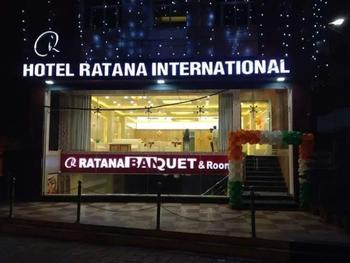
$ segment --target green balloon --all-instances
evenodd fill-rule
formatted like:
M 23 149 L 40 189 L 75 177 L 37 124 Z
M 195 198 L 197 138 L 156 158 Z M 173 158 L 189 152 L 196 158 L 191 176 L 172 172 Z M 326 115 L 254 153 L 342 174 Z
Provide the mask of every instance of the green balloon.
M 242 192 L 242 183 L 238 181 L 233 182 L 229 181 L 228 185 L 229 195 L 229 204 L 231 208 L 238 208 L 241 206 Z

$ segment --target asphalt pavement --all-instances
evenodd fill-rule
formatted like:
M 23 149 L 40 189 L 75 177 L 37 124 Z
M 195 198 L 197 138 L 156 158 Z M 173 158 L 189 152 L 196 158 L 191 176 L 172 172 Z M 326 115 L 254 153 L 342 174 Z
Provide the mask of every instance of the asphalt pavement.
M 6 235 L 0 235 L 0 263 L 35 263 L 68 263 L 72 262 L 87 263 L 127 263 L 151 263 L 155 262 L 160 263 L 235 263 L 256 263 L 257 261 L 247 259 L 213 255 L 209 255 L 182 251 L 166 250 L 153 249 L 137 247 L 130 247 L 113 245 L 91 244 L 80 242 L 73 242 L 47 239 L 27 237 L 23 237 Z

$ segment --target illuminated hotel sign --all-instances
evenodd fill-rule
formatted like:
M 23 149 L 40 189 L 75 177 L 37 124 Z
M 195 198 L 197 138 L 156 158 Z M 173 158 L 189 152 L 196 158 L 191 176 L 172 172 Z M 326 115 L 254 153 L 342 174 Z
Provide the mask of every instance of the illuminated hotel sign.
M 193 61 L 181 62 L 157 62 L 145 63 L 141 62 L 135 63 L 95 63 L 91 64 L 87 63 L 80 63 L 73 71 L 73 66 L 69 63 L 51 63 L 23 64 L 23 77 L 73 77 L 77 76 L 82 77 L 137 77 L 141 76 L 145 77 L 149 76 L 156 77 L 196 76 L 221 76 L 244 75 L 256 75 L 287 74 L 291 71 L 286 68 L 285 59 L 271 59 L 269 60 L 239 60 L 217 61 L 191 62 Z
M 139 153 L 135 154 L 87 153 L 62 153 L 60 165 L 61 172 L 74 173 L 102 173 L 125 174 L 180 174 L 203 175 L 227 175 L 228 171 L 228 160 L 227 155 L 221 154 L 213 154 L 209 155 L 197 154 L 159 154 Z
M 212 61 L 184 61 L 152 62 L 130 62 L 112 63 L 108 62 L 98 63 L 79 63 L 75 64 L 69 63 L 27 63 L 23 64 L 22 77 L 61 77 L 70 78 L 74 77 L 89 78 L 124 78 L 151 77 L 177 77 L 218 76 L 244 76 L 273 75 L 285 75 L 290 73 L 285 60 L 286 59 L 252 59 L 234 60 Z M 34 44 L 34 52 L 38 57 L 42 58 L 57 54 L 61 52 L 57 47 L 59 39 L 58 33 L 51 31 L 46 31 L 37 38 Z

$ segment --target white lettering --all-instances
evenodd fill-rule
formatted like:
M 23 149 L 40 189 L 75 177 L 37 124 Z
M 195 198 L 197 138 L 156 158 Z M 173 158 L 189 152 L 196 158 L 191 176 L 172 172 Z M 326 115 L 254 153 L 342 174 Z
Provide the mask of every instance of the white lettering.
M 271 59 L 273 60 L 270 60 L 268 67 L 268 69 L 267 73 L 270 74 L 274 72 L 275 73 L 279 73 L 279 69 L 277 61 L 275 59 Z
M 23 77 L 32 76 L 33 76 L 34 65 L 32 64 L 23 64 Z
M 217 62 L 216 61 L 214 70 L 213 75 L 219 75 L 217 74 L 225 75 L 225 72 L 222 62 Z
M 180 63 L 178 62 L 170 62 L 169 64 L 171 68 L 171 72 L 172 76 L 176 76 L 177 74 L 177 67 L 178 67 Z
M 266 72 L 266 61 L 264 60 L 255 60 L 254 63 L 255 63 L 254 66 L 254 73 L 257 74 L 265 74 Z
M 136 76 L 141 76 L 139 75 L 147 76 L 147 72 L 146 67 L 144 63 L 140 63 L 138 66 L 136 74 Z
M 79 66 L 79 76 L 88 76 L 86 77 L 90 76 L 90 65 L 87 63 L 81 63 Z
M 109 76 L 109 74 L 110 68 L 112 64 L 110 63 L 102 63 L 102 65 L 104 69 L 104 76 Z
M 189 71 L 189 64 L 188 62 L 184 62 L 180 64 L 180 76 L 188 76 L 189 74 L 188 69 Z
M 135 76 L 135 63 L 125 63 L 125 76 Z
M 92 70 L 91 75 L 92 76 L 103 76 L 103 72 L 100 64 L 99 63 L 95 63 Z
M 124 75 L 120 64 L 118 63 L 116 63 L 113 68 L 112 76 L 114 77 L 117 76 L 122 76 Z
M 35 76 L 40 77 L 45 75 L 45 65 L 41 63 L 35 65 L 35 70 L 34 72 Z
M 160 76 L 167 76 L 168 74 L 168 64 L 166 63 L 157 63 L 157 75 Z
M 285 66 L 285 61 L 286 60 L 282 59 L 280 61 L 280 70 L 281 68 L 280 72 L 282 73 L 286 73 L 284 74 L 290 73 L 290 70 L 286 69 Z
M 246 60 L 242 62 L 242 73 L 246 75 L 249 75 L 253 73 L 254 71 L 253 62 L 249 60 Z
M 235 61 L 226 61 L 225 64 L 227 65 L 227 69 L 228 75 L 232 75 L 233 73 L 233 66 L 235 63 Z

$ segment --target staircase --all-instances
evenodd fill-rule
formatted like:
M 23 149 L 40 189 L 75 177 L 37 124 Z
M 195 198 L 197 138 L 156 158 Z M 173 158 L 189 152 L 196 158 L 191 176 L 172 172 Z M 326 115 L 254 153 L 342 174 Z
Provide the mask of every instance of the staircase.
M 297 209 L 297 204 L 289 194 L 276 156 L 246 156 L 246 176 L 243 189 L 243 203 L 246 208 L 250 203 L 250 187 L 253 187 L 255 195 L 255 204 L 257 209 L 280 210 L 293 210 Z

